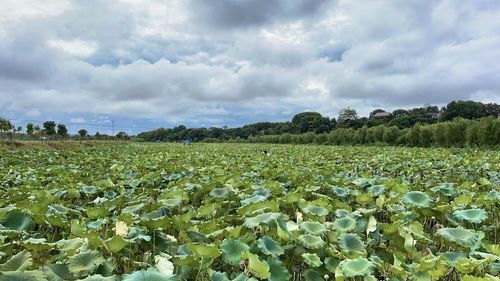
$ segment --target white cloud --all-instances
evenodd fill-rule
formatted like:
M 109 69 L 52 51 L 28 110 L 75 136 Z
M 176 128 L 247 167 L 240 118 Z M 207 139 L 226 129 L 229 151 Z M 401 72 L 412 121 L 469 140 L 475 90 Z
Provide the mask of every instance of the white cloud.
M 80 40 L 73 40 L 69 41 L 63 40 L 49 40 L 47 43 L 50 47 L 61 50 L 71 55 L 79 57 L 87 57 L 92 55 L 96 52 L 97 48 L 97 42 L 91 42 Z
M 78 117 L 74 118 L 70 118 L 70 122 L 73 123 L 84 123 L 87 121 L 83 118 L 81 117 Z
M 455 99 L 478 99 L 484 101 L 498 101 L 500 90 L 500 50 L 500 2 L 493 0 L 470 1 L 444 0 L 439 2 L 415 0 L 385 0 L 362 2 L 347 0 L 330 1 L 322 0 L 311 6 L 305 0 L 275 1 L 238 1 L 228 6 L 209 5 L 198 0 L 140 1 L 130 0 L 46 1 L 48 6 L 40 7 L 39 1 L 20 1 L 4 0 L 0 5 L 0 54 L 0 106 L 42 118 L 49 112 L 65 112 L 74 116 L 87 116 L 78 113 L 103 114 L 120 114 L 138 117 L 163 117 L 169 120 L 205 124 L 203 120 L 213 124 L 250 120 L 282 120 L 299 111 L 309 109 L 333 116 L 342 108 L 349 106 L 365 114 L 378 107 L 389 109 L 422 105 L 428 103 L 443 104 Z

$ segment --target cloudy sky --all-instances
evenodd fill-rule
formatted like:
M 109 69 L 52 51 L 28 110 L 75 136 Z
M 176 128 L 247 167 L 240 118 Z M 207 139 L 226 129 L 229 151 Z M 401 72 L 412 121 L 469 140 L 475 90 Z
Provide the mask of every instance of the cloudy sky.
M 341 108 L 350 107 L 365 115 L 375 108 L 390 110 L 430 104 L 443 105 L 452 100 L 465 99 L 500 103 L 500 0 L 490 0 L 209 0 L 0 0 L 0 116 L 16 120 L 54 120 L 68 124 L 73 132 L 79 128 L 109 133 L 112 119 L 119 130 L 135 133 L 160 126 L 169 127 L 180 124 L 191 126 L 235 126 L 258 121 L 288 121 L 295 113 L 310 110 L 335 118 Z

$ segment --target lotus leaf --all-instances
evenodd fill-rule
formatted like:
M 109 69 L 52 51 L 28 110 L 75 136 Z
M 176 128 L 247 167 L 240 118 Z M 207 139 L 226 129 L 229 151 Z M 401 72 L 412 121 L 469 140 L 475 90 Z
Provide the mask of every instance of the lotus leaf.
M 284 263 L 273 256 L 271 256 L 266 262 L 269 266 L 270 277 L 267 279 L 270 281 L 286 281 L 290 280 L 290 274 L 286 267 Z
M 339 238 L 338 243 L 341 248 L 348 253 L 362 253 L 366 252 L 365 246 L 361 240 L 358 235 L 352 234 L 343 234 L 339 236 Z
M 340 218 L 335 220 L 332 226 L 333 229 L 339 232 L 351 232 L 355 229 L 357 225 L 357 221 L 353 218 L 349 216 L 345 216 L 347 217 Z
M 305 253 L 301 255 L 305 263 L 312 267 L 318 267 L 322 265 L 323 264 L 322 262 L 316 253 Z
M 87 251 L 75 255 L 69 258 L 68 263 L 68 268 L 71 273 L 76 276 L 81 277 L 86 276 L 90 274 L 95 272 L 99 266 L 105 262 L 105 261 L 101 254 L 97 251 Z
M 257 245 L 260 250 L 265 254 L 267 255 L 271 255 L 277 257 L 285 253 L 284 252 L 284 251 L 278 242 L 275 241 L 271 238 L 266 236 L 261 238 L 257 241 Z
M 456 218 L 467 221 L 473 223 L 480 223 L 487 219 L 488 215 L 488 214 L 485 210 L 481 209 L 470 209 L 466 210 L 458 210 L 453 213 Z
M 325 244 L 325 241 L 322 240 L 321 237 L 316 236 L 308 234 L 304 234 L 306 235 L 301 235 L 298 237 L 298 241 L 300 244 L 306 248 L 311 249 L 318 249 L 322 248 Z
M 355 259 L 351 259 L 343 260 L 339 265 L 340 270 L 343 275 L 348 277 L 363 276 L 367 276 L 372 274 L 375 267 L 373 263 L 366 259 L 366 258 L 359 257 Z
M 250 247 L 246 244 L 238 240 L 231 238 L 227 238 L 220 246 L 220 248 L 222 252 L 222 257 L 224 261 L 225 262 L 231 265 L 235 266 L 239 265 L 239 264 L 242 259 L 242 253 L 247 251 Z
M 420 191 L 411 191 L 406 193 L 403 197 L 403 202 L 411 206 L 419 208 L 424 207 L 428 207 L 432 204 L 432 200 L 430 198 L 428 194 Z
M 280 217 L 282 215 L 279 213 L 266 213 L 255 216 L 256 217 L 251 217 L 246 219 L 243 225 L 249 228 L 253 228 L 257 226 L 261 223 L 266 223 L 266 224 Z
M 271 275 L 270 271 L 270 267 L 267 263 L 260 261 L 258 256 L 247 251 L 243 253 L 243 258 L 248 259 L 248 267 L 251 273 L 257 277 L 261 279 L 265 279 L 270 277 Z
M 467 247 L 473 250 L 478 248 L 484 235 L 482 232 L 476 233 L 470 230 L 461 228 L 444 228 L 437 230 L 437 234 L 449 241 L 457 244 L 464 247 Z
M 300 225 L 300 229 L 306 233 L 306 234 L 317 235 L 315 236 L 320 236 L 326 233 L 329 230 L 322 224 L 317 222 L 313 222 L 312 221 L 308 222 L 302 222 Z

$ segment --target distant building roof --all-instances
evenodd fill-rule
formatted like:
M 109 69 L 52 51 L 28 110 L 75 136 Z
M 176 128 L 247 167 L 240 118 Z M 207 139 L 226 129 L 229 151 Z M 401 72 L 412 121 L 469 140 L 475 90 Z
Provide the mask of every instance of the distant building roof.
M 389 112 L 380 112 L 376 113 L 372 116 L 375 117 L 387 117 L 391 115 L 391 113 Z

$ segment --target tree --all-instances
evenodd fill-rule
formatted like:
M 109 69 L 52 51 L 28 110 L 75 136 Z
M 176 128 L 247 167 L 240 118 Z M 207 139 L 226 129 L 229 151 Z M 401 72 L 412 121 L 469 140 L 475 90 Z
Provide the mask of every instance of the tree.
M 6 119 L 0 118 L 0 132 L 6 132 L 10 131 L 13 127 L 13 126 L 10 121 Z
M 381 109 L 376 109 L 374 110 L 370 113 L 369 118 L 373 118 L 375 115 L 375 114 L 383 112 L 385 112 L 385 110 Z
M 295 115 L 292 119 L 292 126 L 295 133 L 299 133 L 314 132 L 321 133 L 329 131 L 329 125 L 330 121 L 328 117 L 323 117 L 320 113 L 314 112 L 303 112 Z
M 117 139 L 125 140 L 130 138 L 129 137 L 127 133 L 123 132 L 119 132 L 116 136 Z
M 81 129 L 78 131 L 78 135 L 79 135 L 81 139 L 85 138 L 89 135 L 88 134 L 87 130 L 83 129 Z
M 43 128 L 43 133 L 50 136 L 56 134 L 56 123 L 53 121 L 47 121 L 43 123 L 44 130 Z
M 354 120 L 358 119 L 358 115 L 356 109 L 346 108 L 339 111 L 339 115 L 336 121 L 340 123 L 345 122 L 350 120 Z
M 451 120 L 455 118 L 460 117 L 467 119 L 474 119 L 478 118 L 483 117 L 484 106 L 481 102 L 467 101 L 451 101 L 446 107 L 442 116 L 442 119 L 446 121 Z
M 62 137 L 67 137 L 68 135 L 68 131 L 65 125 L 61 124 L 58 124 L 57 127 L 57 135 L 61 136 Z
M 395 118 L 405 117 L 408 116 L 409 113 L 408 110 L 401 109 L 397 109 L 392 112 L 392 116 Z
M 26 131 L 29 136 L 33 135 L 34 131 L 34 125 L 32 123 L 28 123 L 26 126 Z
M 40 126 L 36 125 L 34 127 L 34 133 L 36 134 L 40 132 L 41 130 Z

